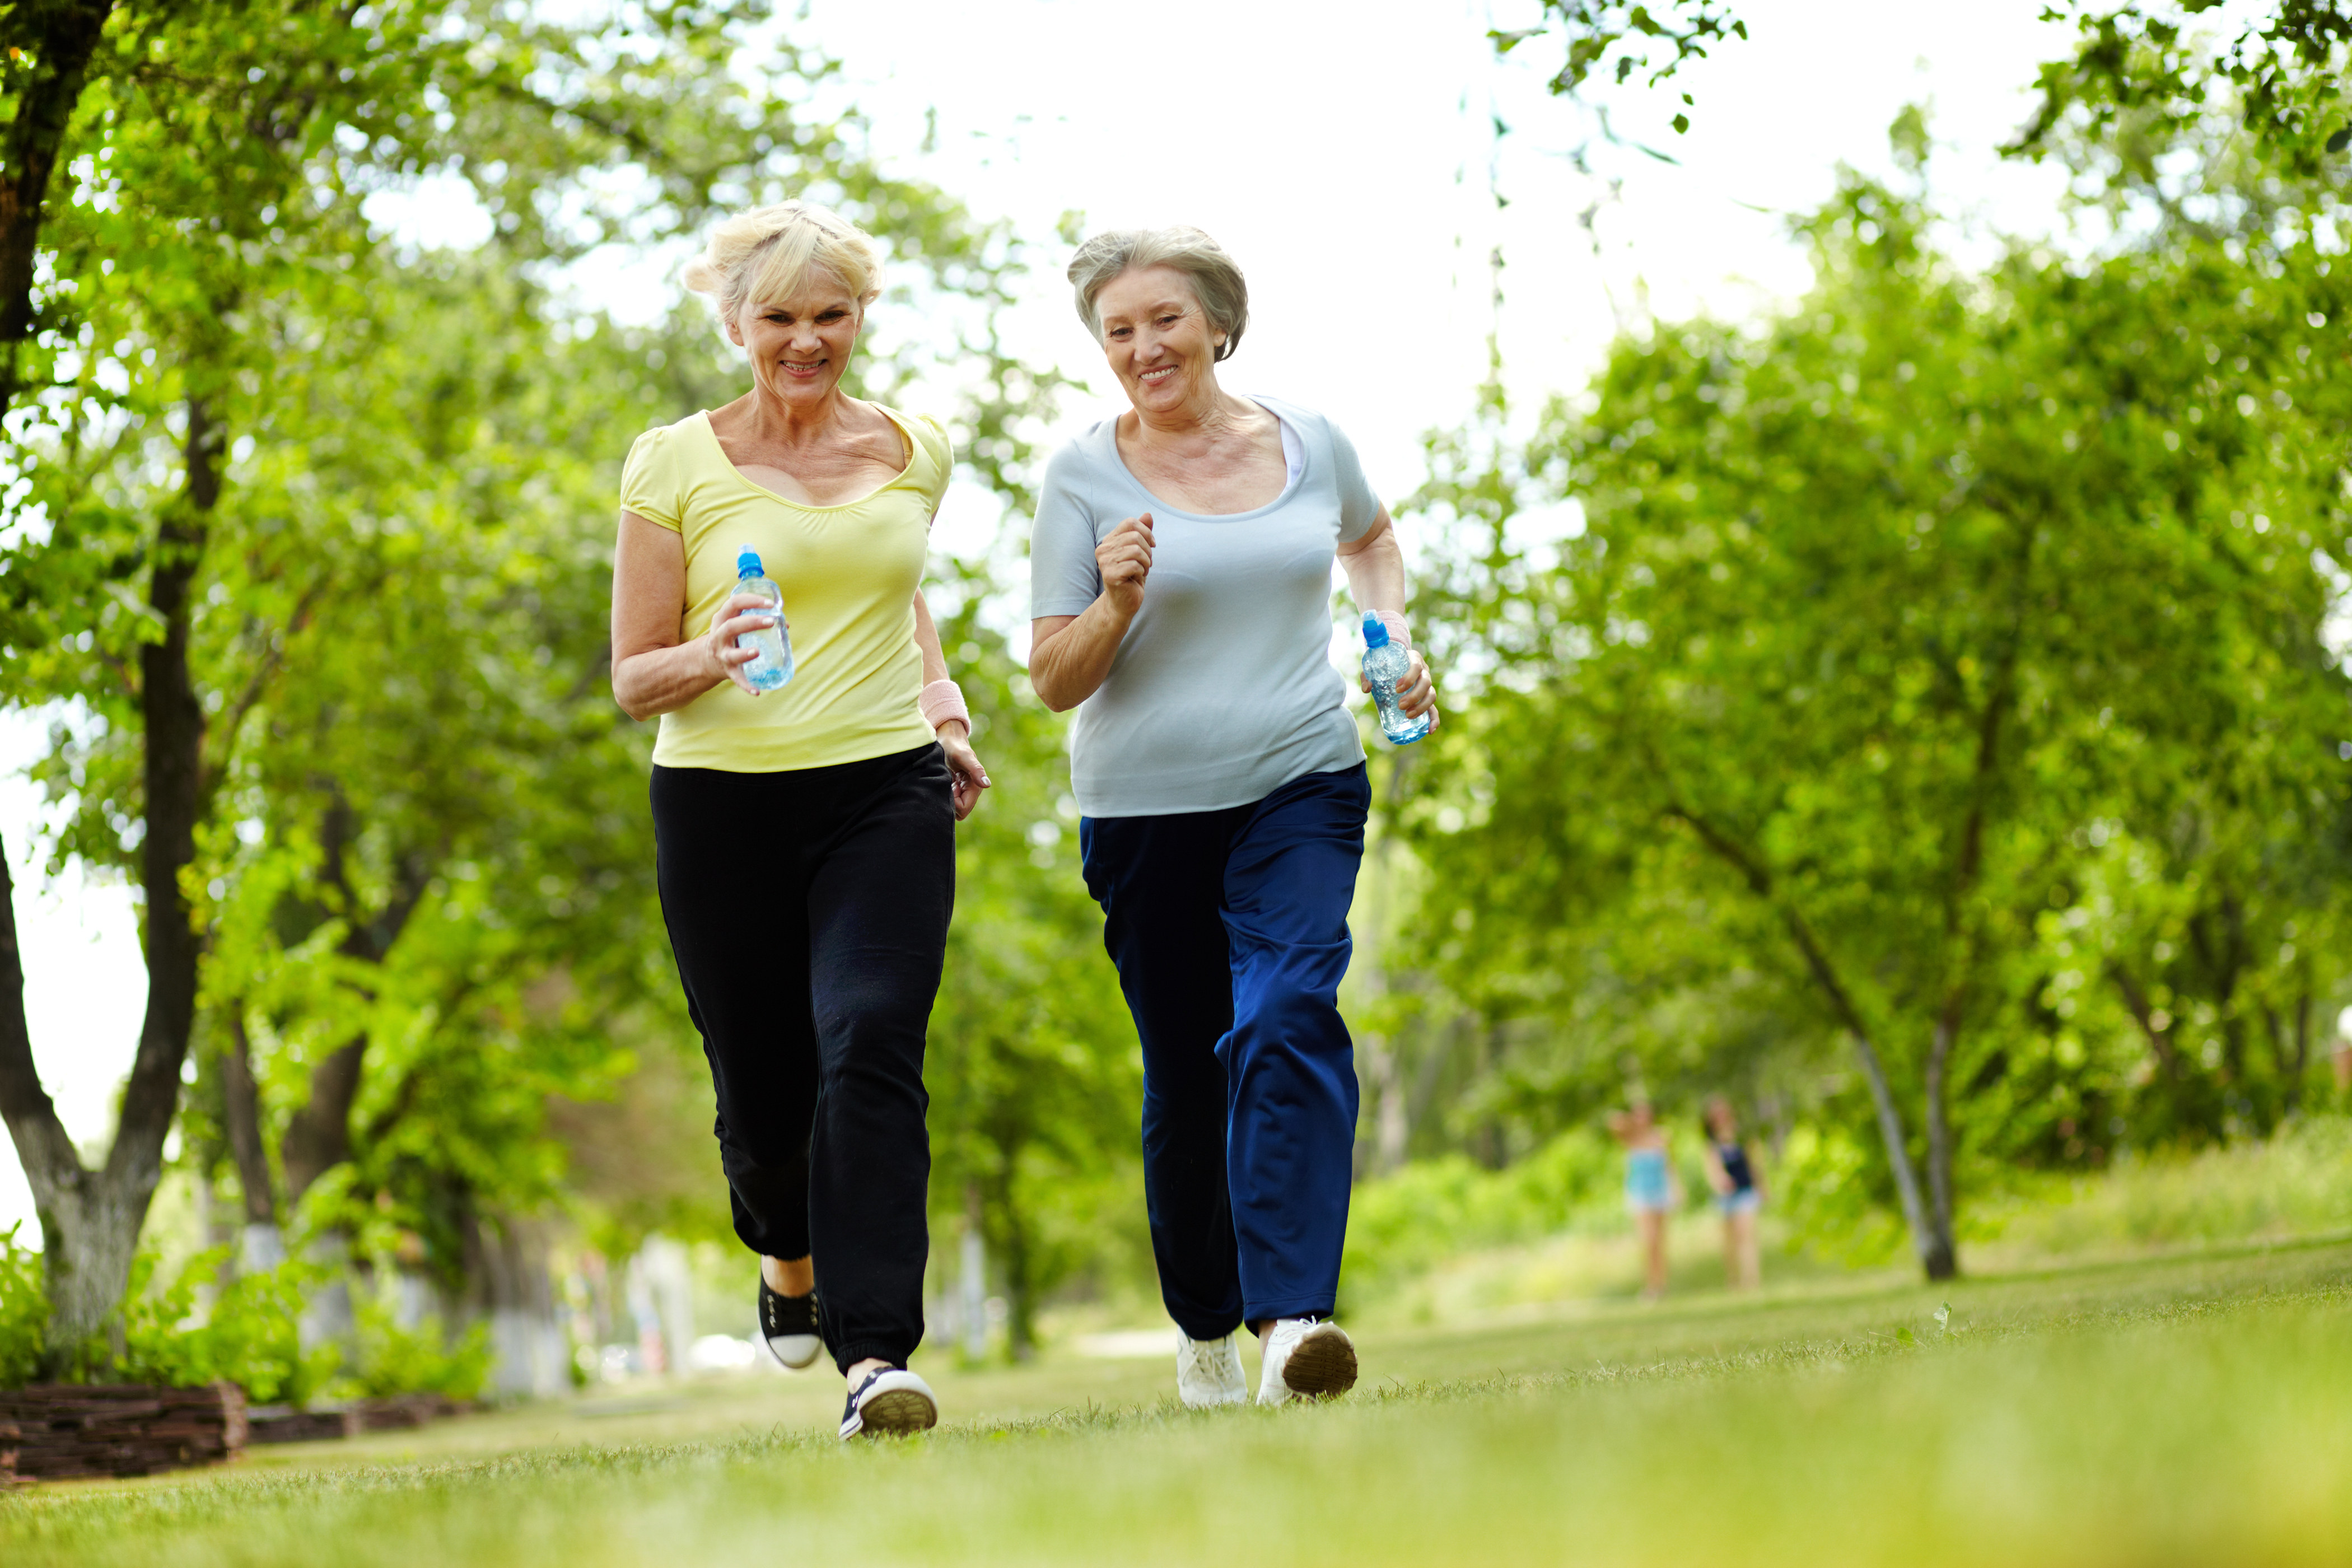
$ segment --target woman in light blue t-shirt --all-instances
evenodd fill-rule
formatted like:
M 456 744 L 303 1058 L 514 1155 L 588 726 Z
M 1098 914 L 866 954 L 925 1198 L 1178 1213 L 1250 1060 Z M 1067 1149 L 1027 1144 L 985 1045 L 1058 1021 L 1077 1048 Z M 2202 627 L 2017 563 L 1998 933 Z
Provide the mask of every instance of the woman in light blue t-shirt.
M 1068 270 L 1081 314 L 1132 404 L 1055 454 L 1032 532 L 1033 687 L 1055 711 L 1076 708 L 1072 765 L 1087 888 L 1106 911 L 1105 939 L 1141 1037 L 1145 1071 L 1142 1135 L 1149 1212 L 1164 1300 L 1185 1337 L 1178 1356 L 1179 1395 L 1194 1406 L 1248 1400 L 1234 1333 L 1245 1322 L 1262 1340 L 1260 1403 L 1343 1394 L 1358 1375 L 1354 1346 L 1329 1319 L 1336 1299 L 1359 1101 L 1350 1040 L 1335 1002 L 1350 949 L 1347 926 L 1369 801 L 1362 750 L 1330 652 L 1330 567 L 1337 557 L 1357 603 L 1409 648 L 1402 552 L 1346 437 L 1322 416 L 1281 401 L 1226 394 L 1214 369 L 1239 343 L 1248 313 L 1241 271 L 1204 233 L 1181 228 L 1103 234 L 1083 245 Z M 1433 686 L 1417 652 L 1398 691 L 1405 712 L 1435 720 Z

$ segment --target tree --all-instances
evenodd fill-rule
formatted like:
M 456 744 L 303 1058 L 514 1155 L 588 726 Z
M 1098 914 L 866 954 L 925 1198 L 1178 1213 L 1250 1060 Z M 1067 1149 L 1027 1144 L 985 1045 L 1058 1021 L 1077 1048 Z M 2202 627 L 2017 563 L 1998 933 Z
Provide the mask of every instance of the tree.
M 1721 972 L 1755 971 L 1848 1041 L 1893 1190 L 1931 1278 L 1957 1268 L 1955 1214 L 1969 1109 L 2049 1094 L 2052 913 L 2065 914 L 2105 868 L 2115 819 L 2148 822 L 2179 806 L 2206 758 L 2234 754 L 2250 777 L 2223 792 L 2338 819 L 2346 680 L 2323 646 L 2330 553 L 2347 550 L 2340 483 L 2345 420 L 2319 325 L 2342 315 L 2344 283 L 2308 245 L 2278 271 L 2189 238 L 2077 269 L 2021 249 L 1988 279 L 1967 278 L 1931 250 L 1917 203 L 1855 179 L 1809 225 L 1822 282 L 1759 332 L 1696 321 L 1622 342 L 1583 406 L 1556 401 L 1510 473 L 1442 474 L 1427 500 L 1490 527 L 1491 548 L 1455 563 L 1454 601 L 1494 670 L 1465 723 L 1444 731 L 1412 831 L 1449 868 L 1423 905 L 1423 944 L 1447 956 L 1458 994 L 1598 923 L 1679 916 Z M 1503 527 L 1527 495 L 1580 500 L 1586 523 L 1548 571 L 1503 547 Z
M 2044 16 L 2074 21 L 2080 38 L 2072 56 L 2042 64 L 2036 79 L 2042 99 L 2011 151 L 2040 157 L 2069 121 L 2103 135 L 2123 121 L 2153 119 L 2177 132 L 2196 125 L 2226 96 L 2234 101 L 2253 138 L 2299 176 L 2314 173 L 2323 157 L 2352 147 L 2352 118 L 2347 118 L 2341 84 L 2352 46 L 2352 5 L 2338 0 L 2279 0 L 2241 21 L 2223 16 L 2223 0 L 2180 0 L 2169 6 L 2098 0 L 2053 0 Z M 1619 86 L 1639 74 L 1647 89 L 1662 86 L 1715 45 L 1748 37 L 1747 26 L 1726 0 L 1662 0 L 1654 5 L 1610 0 L 1543 0 L 1544 23 L 1529 29 L 1488 32 L 1498 53 L 1508 53 L 1533 38 L 1559 38 L 1564 61 L 1548 84 L 1554 95 L 1582 97 L 1594 73 Z M 1673 129 L 1686 132 L 1690 116 L 1677 110 Z M 2212 32 L 2197 26 L 2208 15 L 2223 24 Z M 1685 110 L 1695 103 L 1687 91 L 1679 94 Z
M 805 190 L 841 202 L 921 256 L 936 289 L 984 313 L 1001 296 L 1007 242 L 932 189 L 887 178 L 857 149 L 854 121 L 810 119 L 785 94 L 832 68 L 786 47 L 756 88 L 727 68 L 758 5 L 620 10 L 568 21 L 459 1 L 334 12 L 246 6 L 116 11 L 80 66 L 69 59 L 69 7 L 18 18 L 68 29 L 7 68 L 19 135 L 38 144 L 11 176 L 25 190 L 39 157 L 75 173 L 70 202 L 49 201 L 35 249 L 55 280 L 0 307 L 0 333 L 32 398 L 10 421 L 21 534 L 0 575 L 8 701 L 82 696 L 98 721 L 89 733 L 64 736 L 47 775 L 80 803 L 60 852 L 110 867 L 139 863 L 151 1005 L 116 1140 L 101 1171 L 82 1167 L 33 1070 L 6 930 L 0 942 L 0 1100 L 43 1215 L 53 1370 L 77 1355 L 119 1300 L 178 1097 L 212 931 L 209 886 L 240 860 L 235 826 L 261 824 L 273 849 L 313 851 L 311 888 L 286 889 L 285 910 L 308 906 L 345 981 L 393 957 L 458 832 L 357 816 L 355 778 L 309 778 L 276 818 L 255 803 L 299 770 L 241 772 L 251 736 L 312 703 L 311 740 L 341 734 L 332 696 L 290 687 L 292 662 L 403 563 L 394 526 L 370 541 L 366 495 L 329 489 L 331 476 L 384 483 L 427 508 L 487 503 L 498 488 L 472 476 L 372 470 L 352 435 L 305 425 L 294 393 L 328 343 L 414 301 L 358 294 L 391 282 L 359 203 L 385 182 L 436 169 L 468 178 L 497 226 L 502 267 L 559 261 L 616 237 L 651 238 L 734 201 Z M 289 1152 L 306 1181 L 349 1152 L 366 1048 L 334 1047 Z M 386 784 L 393 730 L 331 749 L 369 784 Z M 322 658 L 303 671 L 382 695 L 384 670 Z M 969 393 L 1003 426 L 1024 392 L 992 382 Z M 231 1117 L 257 1187 L 257 1110 Z M 445 602 L 493 608 L 495 578 L 478 577 Z M 488 669 L 475 679 L 503 691 L 552 677 Z M 444 771 L 443 805 L 483 805 Z M 352 810 L 332 817 L 312 808 L 340 784 Z M 553 313 L 531 300 L 518 321 L 553 331 Z M 389 398 L 341 409 L 360 418 L 397 407 Z M 594 657 L 561 674 L 593 688 Z M 348 556 L 310 552 L 312 541 L 352 544 Z M 1016 440 L 992 460 L 1018 464 Z

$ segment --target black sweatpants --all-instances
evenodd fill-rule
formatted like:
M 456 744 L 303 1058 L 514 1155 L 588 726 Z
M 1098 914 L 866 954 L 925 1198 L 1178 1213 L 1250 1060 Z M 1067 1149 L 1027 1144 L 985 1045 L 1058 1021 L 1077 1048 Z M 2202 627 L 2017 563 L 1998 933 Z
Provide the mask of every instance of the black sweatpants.
M 718 1136 L 738 1235 L 756 1253 L 785 1258 L 814 1255 L 823 1334 L 842 1370 L 868 1356 L 903 1364 L 921 1340 L 929 1160 L 922 1071 L 927 1023 L 937 993 L 953 899 L 954 818 L 948 768 L 937 746 L 834 766 L 762 774 L 656 766 L 651 784 L 661 902 L 693 1021 L 701 1034 L 716 1088 Z

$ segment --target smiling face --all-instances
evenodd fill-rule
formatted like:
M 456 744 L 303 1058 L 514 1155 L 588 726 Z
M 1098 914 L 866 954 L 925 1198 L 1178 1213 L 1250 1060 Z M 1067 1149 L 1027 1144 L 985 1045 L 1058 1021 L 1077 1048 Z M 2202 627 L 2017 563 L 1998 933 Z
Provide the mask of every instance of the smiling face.
M 1159 266 L 1125 271 L 1097 291 L 1095 304 L 1106 358 L 1139 414 L 1172 416 L 1207 406 L 1218 395 L 1213 365 L 1226 335 L 1211 323 L 1185 274 L 1171 267 Z
M 791 297 L 781 300 L 749 300 L 727 329 L 731 341 L 744 347 L 760 391 L 795 407 L 812 407 L 831 396 L 854 351 L 862 325 L 862 307 L 845 284 L 826 272 L 813 269 Z

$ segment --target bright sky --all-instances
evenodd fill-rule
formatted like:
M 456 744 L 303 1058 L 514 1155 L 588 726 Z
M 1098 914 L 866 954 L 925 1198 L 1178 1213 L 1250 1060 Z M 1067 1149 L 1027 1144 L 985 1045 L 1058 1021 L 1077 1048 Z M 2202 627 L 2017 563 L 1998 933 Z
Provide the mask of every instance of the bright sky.
M 1615 129 L 1680 161 L 1673 166 L 1625 147 L 1595 146 L 1588 176 L 1563 154 L 1588 140 L 1588 123 L 1543 93 L 1545 39 L 1498 64 L 1483 35 L 1536 22 L 1537 0 L 1197 0 L 1180 10 L 1108 0 L 812 0 L 803 36 L 840 57 L 882 152 L 1037 242 L 1040 266 L 1007 334 L 1015 351 L 1087 381 L 1059 422 L 1066 431 L 1110 413 L 1118 392 L 1069 305 L 1054 226 L 1066 210 L 1083 210 L 1089 227 L 1188 223 L 1214 234 L 1249 274 L 1253 323 L 1224 384 L 1319 407 L 1350 433 L 1378 489 L 1397 499 L 1419 484 L 1421 433 L 1461 421 L 1485 369 L 1489 250 L 1503 247 L 1507 379 L 1522 404 L 1579 385 L 1622 322 L 1705 309 L 1741 315 L 1806 287 L 1809 273 L 1780 217 L 1825 198 L 1840 162 L 1887 174 L 1886 127 L 1906 102 L 1932 104 L 1940 200 L 1977 222 L 1976 237 L 2051 230 L 2062 184 L 2055 172 L 2001 163 L 1993 151 L 2024 116 L 2033 64 L 2063 47 L 2031 0 L 1743 0 L 1752 37 L 1686 74 L 1698 105 L 1687 137 L 1664 128 L 1672 102 L 1629 93 L 1615 105 Z M 0 824 L 15 879 L 36 1058 L 77 1140 L 104 1139 L 143 1008 L 143 978 L 127 889 L 39 876 L 38 797 L 20 771 L 41 749 L 43 721 L 0 714 Z M 588 284 L 619 313 L 657 314 L 673 258 L 659 267 L 610 269 Z M 942 543 L 961 550 L 985 542 L 997 516 L 984 494 L 959 493 L 941 520 Z M 466 216 L 437 198 L 380 210 L 417 237 L 467 233 Z M 0 1230 L 32 1209 L 15 1162 L 0 1159 Z M 1488 194 L 1489 166 L 1510 205 L 1498 216 Z M 919 153 L 934 110 L 937 151 Z M 1590 235 L 1577 216 L 1599 201 Z

